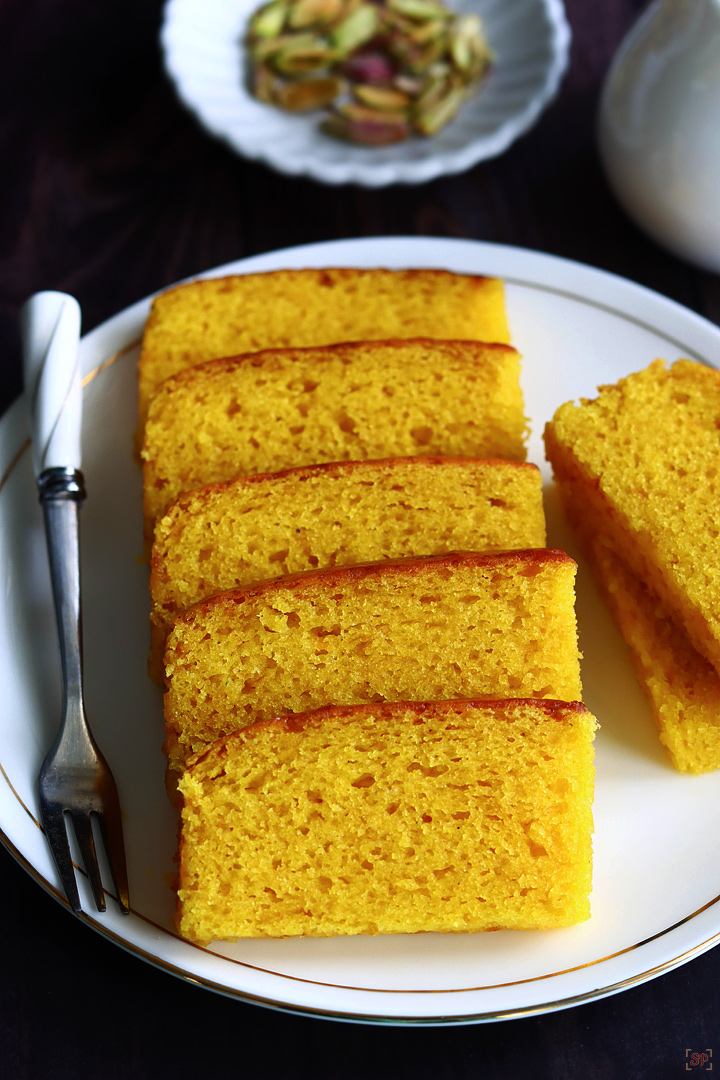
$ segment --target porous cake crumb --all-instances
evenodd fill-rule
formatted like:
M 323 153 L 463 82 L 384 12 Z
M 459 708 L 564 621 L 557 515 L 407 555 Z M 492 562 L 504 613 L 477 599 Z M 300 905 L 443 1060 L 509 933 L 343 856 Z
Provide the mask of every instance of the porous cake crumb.
M 676 623 L 665 604 L 647 589 L 637 577 L 607 545 L 597 538 L 592 544 L 590 561 L 629 649 L 640 682 L 648 696 L 660 736 L 673 764 L 679 771 L 694 774 L 709 772 L 720 767 L 720 675 L 691 645 L 683 628 Z
M 163 652 L 170 627 L 178 613 L 212 594 L 305 570 L 339 567 L 412 555 L 432 555 L 458 550 L 482 551 L 542 547 L 546 544 L 540 472 L 535 465 L 495 460 L 421 457 L 324 464 L 241 478 L 224 484 L 209 486 L 182 496 L 156 524 L 151 577 L 153 650 L 150 665 L 151 674 L 161 680 Z
M 153 399 L 145 431 L 143 456 L 145 532 L 151 540 L 154 521 L 182 492 L 242 475 L 334 461 L 424 455 L 487 457 L 524 460 L 527 429 L 519 380 L 519 355 L 508 345 L 428 340 L 367 342 L 313 349 L 272 350 L 201 364 L 166 381 Z
M 181 828 L 178 927 L 183 936 L 201 944 L 220 938 L 447 932 L 565 927 L 587 919 L 590 911 L 594 719 L 581 704 L 552 701 L 507 700 L 384 704 L 332 709 L 257 723 L 217 742 L 187 770 L 181 782 L 184 805 Z
M 597 399 L 562 405 L 545 431 L 546 449 L 572 522 L 588 533 L 604 534 L 633 573 L 664 602 L 675 620 L 683 625 L 694 648 L 720 671 L 720 525 L 716 517 L 720 498 L 720 371 L 683 359 L 668 368 L 661 360 L 613 385 L 601 387 Z
M 258 720 L 328 705 L 407 700 L 440 700 L 456 697 L 546 697 L 572 701 L 582 699 L 573 593 L 576 564 L 564 552 L 543 549 L 496 554 L 460 553 L 294 575 L 243 590 L 233 590 L 201 602 L 178 617 L 169 638 L 165 655 L 167 752 L 170 774 L 181 772 L 188 758 L 219 737 Z
M 502 281 L 429 269 L 413 270 L 310 268 L 198 280 L 169 290 L 155 298 L 145 327 L 139 369 L 141 431 L 150 399 L 162 381 L 184 368 L 212 359 L 276 347 L 324 345 L 348 341 L 424 337 L 509 342 Z

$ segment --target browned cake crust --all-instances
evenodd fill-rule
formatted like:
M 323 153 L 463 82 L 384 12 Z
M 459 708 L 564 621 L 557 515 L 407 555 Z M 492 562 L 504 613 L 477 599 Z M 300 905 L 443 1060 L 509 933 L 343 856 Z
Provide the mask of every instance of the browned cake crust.
M 527 549 L 488 554 L 473 552 L 455 552 L 444 555 L 403 558 L 351 567 L 305 571 L 275 580 L 261 583 L 250 588 L 229 590 L 201 601 L 189 608 L 177 618 L 175 625 L 192 622 L 197 615 L 222 603 L 241 604 L 250 599 L 271 597 L 274 591 L 311 591 L 318 585 L 325 592 L 333 587 L 358 582 L 370 578 L 381 578 L 390 586 L 395 573 L 411 577 L 429 567 L 440 573 L 461 565 L 481 567 L 487 569 L 507 567 L 510 563 L 526 564 L 525 576 L 532 577 L 544 565 L 552 563 L 576 566 L 576 562 L 560 549 Z
M 181 494 L 174 505 L 180 507 L 192 500 L 208 498 L 211 493 L 230 489 L 239 482 L 248 486 L 262 483 L 273 478 L 293 478 L 301 482 L 305 479 L 319 474 L 332 475 L 343 475 L 365 470 L 372 466 L 393 467 L 396 463 L 401 465 L 415 464 L 422 466 L 464 464 L 500 465 L 521 470 L 538 471 L 538 467 L 534 463 L 496 458 L 477 458 L 465 456 L 424 456 L 418 455 L 411 458 L 405 457 L 394 457 L 366 460 L 353 460 L 334 462 L 325 462 L 309 465 L 292 467 L 271 472 L 252 473 L 236 479 L 207 484 L 203 488 Z
M 336 356 L 350 356 L 357 350 L 364 349 L 369 345 L 387 348 L 406 348 L 409 344 L 428 349 L 442 345 L 443 350 L 451 355 L 466 355 L 472 351 L 517 354 L 517 350 L 508 344 L 502 343 L 474 341 L 466 339 L 438 339 L 427 337 L 414 337 L 406 339 L 399 338 L 350 341 L 322 346 L 287 346 L 280 349 L 276 347 L 224 357 L 214 358 L 181 370 L 162 382 L 161 387 L 169 388 L 178 383 L 186 384 L 206 378 L 208 374 L 230 372 L 242 366 L 261 368 L 273 362 L 281 350 L 287 361 L 300 363 L 320 350 Z
M 240 476 L 332 461 L 425 454 L 525 460 L 527 429 L 519 380 L 520 356 L 511 346 L 420 338 L 347 343 L 319 347 L 271 349 L 208 361 L 175 374 L 161 383 L 151 402 L 143 445 L 144 509 L 149 552 L 153 521 L 184 492 Z
M 479 290 L 498 279 L 485 275 L 461 274 L 443 269 L 423 268 L 404 269 L 329 267 L 319 268 L 284 269 L 264 272 L 252 275 L 230 275 L 214 278 L 198 278 L 175 285 L 163 291 L 157 299 L 175 298 L 206 283 L 215 284 L 215 293 L 232 293 L 238 281 L 248 276 L 260 278 L 271 286 L 278 284 L 283 286 L 294 280 L 313 278 L 316 286 L 330 290 L 338 286 L 355 281 L 384 277 L 389 280 L 397 280 L 411 288 L 414 282 L 424 282 L 435 287 L 454 283 L 459 279 L 472 285 Z M 153 330 L 158 320 L 158 305 L 154 302 L 146 324 L 146 333 Z
M 487 711 L 501 715 L 511 703 L 515 706 L 530 706 L 537 711 L 545 713 L 548 719 L 561 722 L 570 714 L 588 716 L 590 712 L 582 702 L 569 702 L 551 699 L 523 698 L 504 699 L 490 698 L 459 698 L 444 701 L 422 702 L 411 701 L 378 703 L 348 706 L 328 706 L 302 713 L 261 720 L 221 738 L 201 753 L 195 755 L 188 760 L 187 768 L 191 768 L 211 753 L 217 753 L 222 744 L 232 741 L 246 741 L 259 736 L 266 730 L 275 730 L 295 733 L 321 726 L 325 722 L 333 720 L 352 720 L 364 716 L 392 717 L 401 709 L 416 714 L 413 723 L 423 724 L 429 716 L 449 716 L 469 708 L 481 707 Z
M 150 585 L 153 604 L 151 619 L 152 648 L 149 669 L 154 681 L 163 682 L 162 661 L 167 636 L 177 614 L 205 597 L 303 571 L 470 549 L 479 552 L 543 547 L 546 542 L 540 470 L 534 465 L 495 459 L 423 456 L 332 462 L 290 468 L 272 473 L 253 474 L 203 487 L 181 497 L 156 524 Z
M 501 280 L 434 269 L 391 270 L 386 268 L 305 268 L 197 280 L 168 289 L 155 298 L 144 331 L 139 369 L 141 430 L 149 401 L 161 382 L 178 370 L 218 357 L 269 348 L 328 345 L 344 341 L 427 335 L 442 338 L 454 336 L 469 340 L 509 341 Z
M 222 735 L 264 718 L 327 706 L 410 699 L 428 701 L 467 697 L 582 699 L 574 606 L 575 562 L 563 552 L 552 549 L 527 549 L 496 554 L 466 552 L 388 560 L 380 563 L 305 572 L 218 594 L 190 608 L 175 621 L 165 652 L 167 754 L 170 773 L 181 773 L 188 758 Z
M 394 269 L 380 268 L 325 267 L 317 268 L 283 269 L 259 273 L 251 276 L 263 278 L 271 283 L 275 280 L 285 283 L 292 278 L 306 278 L 311 275 L 318 286 L 331 288 L 340 283 L 362 278 L 375 277 L 381 274 L 400 279 L 408 283 L 421 279 L 443 281 L 450 281 L 460 277 L 468 281 L 474 282 L 479 286 L 494 279 L 485 275 L 460 274 L 443 269 L 427 268 Z M 162 296 L 167 297 L 194 288 L 202 281 L 211 281 L 217 284 L 217 292 L 231 292 L 235 283 L 247 275 L 226 275 L 209 279 L 199 278 L 175 285 L 163 291 Z

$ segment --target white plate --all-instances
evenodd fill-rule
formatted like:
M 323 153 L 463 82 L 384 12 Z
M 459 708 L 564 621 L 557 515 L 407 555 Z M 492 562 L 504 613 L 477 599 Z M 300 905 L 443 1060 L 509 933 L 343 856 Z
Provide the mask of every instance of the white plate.
M 140 302 L 86 336 L 81 347 L 85 381 L 84 462 L 89 496 L 82 515 L 87 709 L 99 741 L 113 768 L 123 804 L 129 862 L 132 914 L 124 919 L 111 902 L 108 914 L 82 916 L 96 930 L 163 969 L 242 1000 L 338 1019 L 429 1024 L 466 1022 L 531 1015 L 576 1004 L 635 985 L 696 956 L 720 939 L 720 866 L 711 839 L 720 835 L 720 773 L 687 778 L 671 769 L 655 733 L 648 706 L 632 674 L 626 650 L 582 563 L 578 579 L 578 610 L 587 705 L 598 716 L 595 865 L 591 920 L 579 927 L 558 931 L 254 941 L 198 949 L 174 935 L 172 880 L 177 819 L 165 796 L 161 696 L 145 675 L 148 634 L 147 566 L 142 564 L 141 479 L 132 448 L 136 416 L 135 359 L 148 301 Z M 524 356 L 524 390 L 533 428 L 528 457 L 542 463 L 542 427 L 558 405 L 664 356 L 669 362 L 683 355 L 712 363 L 720 354 L 720 331 L 699 317 L 646 289 L 581 265 L 526 251 L 467 241 L 393 238 L 326 243 L 263 255 L 212 272 L 221 273 L 308 266 L 438 267 L 504 277 L 513 340 Z M 0 829 L 5 844 L 32 875 L 64 904 L 40 826 L 34 781 L 60 715 L 57 649 L 41 525 L 21 400 L 0 421 L 0 556 L 5 582 L 0 618 Z M 549 489 L 547 502 L 550 543 L 575 552 Z
M 355 183 L 377 188 L 393 183 L 418 183 L 466 170 L 480 161 L 501 153 L 532 126 L 556 93 L 568 62 L 570 33 L 561 0 L 457 0 L 449 5 L 459 11 L 478 11 L 483 17 L 486 33 L 496 57 L 490 76 L 476 95 L 465 104 L 456 120 L 431 139 L 417 139 L 383 148 L 358 147 L 327 137 L 319 129 L 320 113 L 292 115 L 258 102 L 246 89 L 245 57 L 242 42 L 248 17 L 261 3 L 255 0 L 167 0 L 161 37 L 166 68 L 181 98 L 210 132 L 226 141 L 238 153 L 291 175 L 304 175 L 329 184 Z

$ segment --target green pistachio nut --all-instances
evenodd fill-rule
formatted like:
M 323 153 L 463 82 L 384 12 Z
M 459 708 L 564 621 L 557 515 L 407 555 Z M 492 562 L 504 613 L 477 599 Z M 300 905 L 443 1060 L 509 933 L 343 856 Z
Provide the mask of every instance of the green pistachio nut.
M 413 125 L 416 131 L 425 136 L 433 136 L 455 117 L 466 97 L 465 87 L 456 87 L 451 89 L 443 96 L 428 108 L 418 110 L 414 116 Z
M 330 35 L 330 43 L 342 56 L 346 56 L 374 37 L 380 25 L 380 14 L 378 9 L 374 4 L 362 3 L 334 28 Z
M 288 9 L 287 0 L 274 0 L 269 4 L 265 5 L 255 14 L 250 23 L 250 32 L 252 36 L 265 39 L 277 37 L 281 32 L 284 25 Z

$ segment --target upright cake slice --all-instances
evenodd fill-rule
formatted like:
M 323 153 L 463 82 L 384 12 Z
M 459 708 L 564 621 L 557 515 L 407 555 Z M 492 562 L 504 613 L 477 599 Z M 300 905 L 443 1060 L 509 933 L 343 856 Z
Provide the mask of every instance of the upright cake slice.
M 661 360 L 611 386 L 602 387 L 596 400 L 561 406 L 546 430 L 546 448 L 571 521 L 586 533 L 604 535 L 636 576 L 665 604 L 675 620 L 684 626 L 694 648 L 706 657 L 715 669 L 720 671 L 720 528 L 717 511 L 720 504 L 720 372 L 683 359 L 668 369 Z
M 150 537 L 153 522 L 182 492 L 237 476 L 325 462 L 423 454 L 524 459 L 526 426 L 519 380 L 519 355 L 507 345 L 423 340 L 361 343 L 313 349 L 271 350 L 199 365 L 167 380 L 154 397 L 147 422 L 142 456 L 144 463 L 144 509 Z
M 217 742 L 187 770 L 180 784 L 184 798 L 180 846 L 179 931 L 190 940 L 205 943 L 217 938 L 470 931 L 562 927 L 586 920 L 590 911 L 594 719 L 581 704 L 550 701 L 506 700 L 381 704 L 329 709 L 257 723 Z
M 171 773 L 181 772 L 189 756 L 220 737 L 257 720 L 328 705 L 407 700 L 440 700 L 453 697 L 549 697 L 572 701 L 581 697 L 574 601 L 575 562 L 562 552 L 544 549 L 490 555 L 460 553 L 294 575 L 244 590 L 230 591 L 195 605 L 176 619 L 165 653 L 167 754 Z
M 648 695 L 662 742 L 677 770 L 697 774 L 720 768 L 720 675 L 692 646 L 683 628 L 676 623 L 665 604 L 647 589 L 637 577 L 608 546 L 596 537 L 589 547 L 591 563 L 618 625 L 628 645 L 639 680 Z
M 324 345 L 347 341 L 422 337 L 478 340 L 507 343 L 509 339 L 501 281 L 439 270 L 335 269 L 291 270 L 200 280 L 168 290 L 154 300 L 144 333 L 139 371 L 141 431 L 150 399 L 162 381 L 184 368 L 215 358 L 276 347 Z
M 414 555 L 432 555 L 457 550 L 497 550 L 544 547 L 545 531 L 540 472 L 534 465 L 494 460 L 422 457 L 325 464 L 245 477 L 228 483 L 206 487 L 182 496 L 156 524 L 151 576 L 153 649 L 151 671 L 161 678 L 164 647 L 172 620 L 179 612 L 215 593 L 300 571 L 357 564 Z

